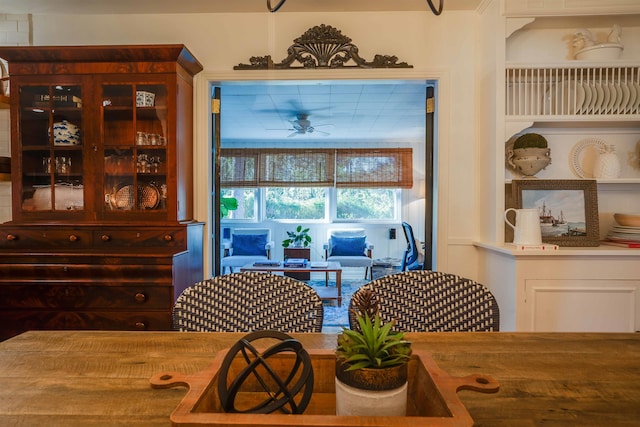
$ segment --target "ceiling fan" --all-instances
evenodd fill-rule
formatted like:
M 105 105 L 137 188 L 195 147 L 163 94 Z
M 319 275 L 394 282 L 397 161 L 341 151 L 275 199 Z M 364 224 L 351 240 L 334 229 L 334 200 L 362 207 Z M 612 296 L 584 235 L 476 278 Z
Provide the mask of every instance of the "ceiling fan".
M 333 126 L 329 124 L 323 124 L 315 126 L 315 127 L 311 125 L 308 114 L 302 113 L 298 113 L 295 120 L 288 120 L 292 125 L 290 131 L 294 131 L 287 137 L 292 137 L 298 135 L 310 134 L 315 132 L 326 136 L 330 133 L 316 129 L 317 127 L 324 126 Z

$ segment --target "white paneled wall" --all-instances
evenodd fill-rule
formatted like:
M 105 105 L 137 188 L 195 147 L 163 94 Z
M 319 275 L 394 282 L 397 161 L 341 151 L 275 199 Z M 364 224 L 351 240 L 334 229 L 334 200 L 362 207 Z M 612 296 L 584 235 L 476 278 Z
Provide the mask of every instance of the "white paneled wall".
M 31 23 L 30 16 L 25 14 L 0 14 L 0 45 L 9 46 L 16 46 L 31 45 Z M 9 109 L 0 109 L 0 156 L 10 156 L 10 118 Z M 0 223 L 11 220 L 11 182 L 0 182 Z
M 31 24 L 30 15 L 24 14 L 0 14 L 0 45 L 11 46 L 16 46 L 31 45 Z

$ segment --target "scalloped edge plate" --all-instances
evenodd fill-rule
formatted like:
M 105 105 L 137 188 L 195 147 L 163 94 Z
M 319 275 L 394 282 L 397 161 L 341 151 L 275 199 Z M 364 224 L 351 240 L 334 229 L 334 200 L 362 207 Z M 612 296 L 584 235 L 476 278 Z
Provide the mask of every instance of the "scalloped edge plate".
M 593 169 L 600 150 L 604 149 L 606 145 L 605 142 L 597 138 L 588 138 L 579 141 L 571 148 L 569 156 L 569 164 L 575 175 L 580 178 L 593 178 Z

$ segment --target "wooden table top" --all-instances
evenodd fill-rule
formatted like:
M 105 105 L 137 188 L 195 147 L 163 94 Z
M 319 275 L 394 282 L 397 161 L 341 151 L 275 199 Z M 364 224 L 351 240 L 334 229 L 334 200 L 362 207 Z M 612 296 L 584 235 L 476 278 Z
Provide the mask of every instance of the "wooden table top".
M 0 343 L 0 426 L 106 426 L 115 425 L 138 426 L 170 426 L 169 416 L 187 393 L 184 388 L 152 389 L 148 381 L 153 374 L 170 371 L 192 374 L 207 368 L 218 350 L 231 346 L 245 334 L 221 333 L 70 331 L 32 331 Z M 637 426 L 640 421 L 640 334 L 529 333 L 407 333 L 415 348 L 429 351 L 438 365 L 450 375 L 463 376 L 480 373 L 493 377 L 500 383 L 500 391 L 494 395 L 461 390 L 458 395 L 478 426 Z M 293 334 L 308 348 L 335 348 L 336 334 Z

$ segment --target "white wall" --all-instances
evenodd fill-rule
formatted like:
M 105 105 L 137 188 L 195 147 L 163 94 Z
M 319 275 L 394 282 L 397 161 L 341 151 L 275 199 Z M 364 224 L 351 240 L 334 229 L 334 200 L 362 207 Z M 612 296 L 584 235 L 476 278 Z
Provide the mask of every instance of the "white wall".
M 474 252 L 471 243 L 475 234 L 474 214 L 477 210 L 475 194 L 476 154 L 474 101 L 475 93 L 474 61 L 476 13 L 471 11 L 448 11 L 439 17 L 426 12 L 361 13 L 293 13 L 138 15 L 88 15 L 66 16 L 61 26 L 59 16 L 33 15 L 33 45 L 139 44 L 152 43 L 184 43 L 204 66 L 204 72 L 197 78 L 196 109 L 196 171 L 198 175 L 196 208 L 198 219 L 205 221 L 210 190 L 200 183 L 205 182 L 203 173 L 208 173 L 208 107 L 207 96 L 208 80 L 283 79 L 327 79 L 410 78 L 439 80 L 437 178 L 437 268 L 475 278 Z M 276 62 L 282 60 L 293 40 L 310 28 L 324 23 L 338 28 L 356 44 L 362 57 L 372 59 L 374 54 L 392 54 L 414 66 L 413 70 L 287 70 L 266 72 L 232 71 L 235 64 L 248 62 L 249 57 L 270 54 Z
M 30 18 L 28 15 L 4 14 L 0 14 L 0 46 L 15 46 L 28 45 L 30 41 Z M 10 118 L 9 109 L 0 109 L 0 157 L 9 157 L 11 152 L 10 141 Z M 11 220 L 11 182 L 0 182 L 0 223 Z

